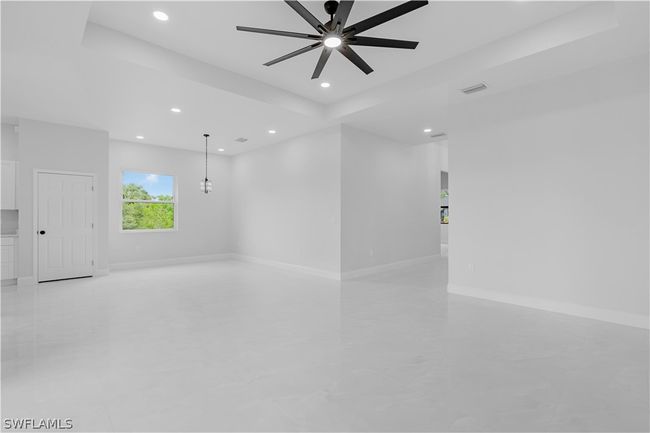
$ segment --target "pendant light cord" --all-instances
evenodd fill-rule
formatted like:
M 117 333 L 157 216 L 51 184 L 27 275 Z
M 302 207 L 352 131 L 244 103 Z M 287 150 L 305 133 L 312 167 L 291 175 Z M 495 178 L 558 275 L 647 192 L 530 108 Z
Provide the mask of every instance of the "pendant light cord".
M 205 140 L 205 179 L 207 182 L 208 160 L 208 139 L 209 135 L 208 134 L 204 134 Z

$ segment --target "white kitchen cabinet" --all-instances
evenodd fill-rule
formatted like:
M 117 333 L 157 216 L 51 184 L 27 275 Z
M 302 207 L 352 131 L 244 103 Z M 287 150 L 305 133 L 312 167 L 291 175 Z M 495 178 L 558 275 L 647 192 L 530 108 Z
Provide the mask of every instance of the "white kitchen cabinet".
M 16 161 L 7 161 L 3 160 L 1 163 L 1 200 L 0 209 L 17 209 L 16 204 L 16 175 L 17 171 L 16 168 L 17 164 Z
M 3 280 L 12 279 L 16 278 L 16 237 L 8 237 L 2 236 L 0 247 L 1 274 L 0 278 Z

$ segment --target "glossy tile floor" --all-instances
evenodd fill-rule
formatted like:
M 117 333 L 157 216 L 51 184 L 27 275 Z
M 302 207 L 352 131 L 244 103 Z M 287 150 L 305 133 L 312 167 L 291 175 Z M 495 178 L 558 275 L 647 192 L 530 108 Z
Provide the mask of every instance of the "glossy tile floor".
M 446 261 L 436 263 L 343 283 L 237 262 L 209 263 L 114 273 L 100 278 L 42 284 L 35 289 L 5 289 L 2 294 L 2 417 L 72 418 L 76 431 L 644 431 L 648 431 L 648 331 L 446 294 Z

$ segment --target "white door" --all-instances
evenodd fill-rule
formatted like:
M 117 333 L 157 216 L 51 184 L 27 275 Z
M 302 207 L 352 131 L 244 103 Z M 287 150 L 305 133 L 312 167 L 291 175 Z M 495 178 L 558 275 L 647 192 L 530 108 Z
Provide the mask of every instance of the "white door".
M 93 180 L 92 176 L 45 173 L 38 173 L 37 183 L 38 193 L 37 225 L 38 253 L 38 282 L 88 276 L 93 275 Z

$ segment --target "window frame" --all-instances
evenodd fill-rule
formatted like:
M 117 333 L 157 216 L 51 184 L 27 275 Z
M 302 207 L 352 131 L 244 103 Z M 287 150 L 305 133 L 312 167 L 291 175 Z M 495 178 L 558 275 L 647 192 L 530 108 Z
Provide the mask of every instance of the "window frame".
M 177 176 L 174 174 L 169 174 L 147 170 L 122 168 L 120 171 L 119 183 L 120 199 L 120 233 L 164 233 L 177 232 L 179 223 L 178 218 L 178 206 L 179 202 L 178 197 L 178 187 Z M 123 227 L 123 212 L 125 202 L 132 203 L 152 203 L 173 204 L 174 212 L 174 227 L 169 229 L 139 229 L 125 230 Z M 153 174 L 160 176 L 165 176 L 172 177 L 173 185 L 172 189 L 173 193 L 173 201 L 143 200 L 136 200 L 124 199 L 122 192 L 123 190 L 123 180 L 125 172 L 135 173 L 148 175 Z

